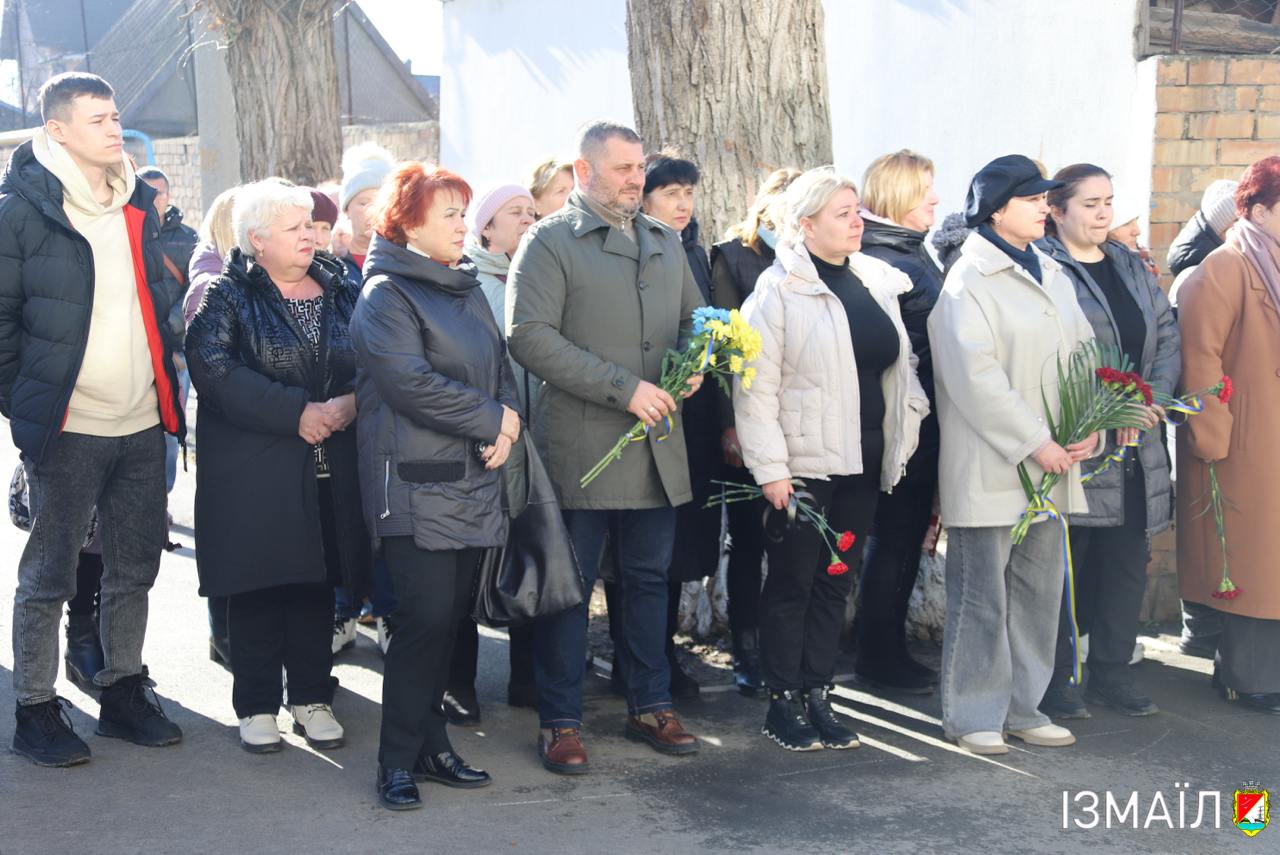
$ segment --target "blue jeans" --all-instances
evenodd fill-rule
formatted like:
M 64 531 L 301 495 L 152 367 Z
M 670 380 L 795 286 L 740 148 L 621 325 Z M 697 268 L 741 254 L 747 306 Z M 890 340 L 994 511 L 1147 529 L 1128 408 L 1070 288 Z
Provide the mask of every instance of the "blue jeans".
M 634 715 L 670 709 L 670 667 L 665 654 L 668 568 L 671 561 L 676 516 L 674 507 L 639 510 L 565 510 L 562 514 L 579 561 L 587 595 L 580 606 L 534 623 L 535 678 L 538 692 L 541 727 L 581 727 L 590 592 L 595 584 L 606 535 L 611 536 L 622 603 L 620 642 L 616 652 L 627 695 L 629 714 Z
M 378 617 L 386 617 L 394 611 L 397 603 L 391 577 L 384 558 L 380 552 L 373 561 L 369 599 L 373 616 Z M 335 600 L 335 615 L 341 619 L 348 620 L 358 618 L 362 610 L 362 603 L 353 601 L 349 591 L 343 585 L 334 588 Z

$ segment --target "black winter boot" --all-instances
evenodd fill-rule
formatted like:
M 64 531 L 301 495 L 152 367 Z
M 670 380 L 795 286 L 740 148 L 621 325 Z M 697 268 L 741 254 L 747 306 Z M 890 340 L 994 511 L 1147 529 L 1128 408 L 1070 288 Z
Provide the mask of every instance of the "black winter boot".
M 859 737 L 854 731 L 844 725 L 828 700 L 829 687 L 825 686 L 808 690 L 804 695 L 806 710 L 809 720 L 817 731 L 824 747 L 834 749 L 851 749 L 860 747 Z
M 150 747 L 161 747 L 176 744 L 182 740 L 181 729 L 165 715 L 145 673 L 121 679 L 103 691 L 100 700 L 100 712 L 96 733 L 101 736 L 124 739 L 135 744 Z
M 101 645 L 96 615 L 70 614 L 68 618 L 66 630 L 66 649 L 64 657 L 66 675 L 69 681 L 87 694 L 95 696 L 101 691 L 93 685 L 93 679 L 105 666 L 104 654 Z
M 821 737 L 807 715 L 804 703 L 798 691 L 783 691 L 770 693 L 770 704 L 765 723 L 761 732 L 785 749 L 793 751 L 811 751 L 823 749 Z
M 56 697 L 48 702 L 26 706 L 18 705 L 15 713 L 17 724 L 12 743 L 12 751 L 29 759 L 38 766 L 55 767 L 65 767 L 87 763 L 90 758 L 90 750 L 86 743 L 75 734 L 66 708 L 71 705 L 64 698 Z

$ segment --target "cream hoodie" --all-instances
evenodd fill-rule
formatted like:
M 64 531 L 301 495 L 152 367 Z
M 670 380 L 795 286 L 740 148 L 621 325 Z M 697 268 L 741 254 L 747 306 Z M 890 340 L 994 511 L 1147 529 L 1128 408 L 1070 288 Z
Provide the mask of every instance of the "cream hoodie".
M 64 431 L 97 436 L 124 436 L 152 427 L 160 421 L 155 380 L 137 289 L 123 208 L 131 196 L 136 178 L 128 157 L 123 157 L 120 169 L 111 171 L 109 180 L 115 196 L 106 207 L 95 200 L 88 181 L 63 147 L 40 129 L 33 138 L 34 157 L 61 182 L 64 196 L 63 208 L 73 227 L 88 240 L 92 251 L 95 279 L 90 325 L 84 355 L 69 404 Z

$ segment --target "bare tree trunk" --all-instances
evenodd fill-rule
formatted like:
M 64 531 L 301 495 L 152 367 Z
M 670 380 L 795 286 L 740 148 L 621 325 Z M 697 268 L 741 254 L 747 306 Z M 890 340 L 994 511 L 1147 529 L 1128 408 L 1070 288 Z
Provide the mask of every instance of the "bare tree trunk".
M 702 173 L 697 212 L 707 239 L 718 239 L 726 227 L 744 214 L 762 177 L 783 165 L 805 168 L 832 163 L 832 149 L 821 0 L 627 0 L 627 28 L 632 92 L 637 124 L 649 150 L 672 144 L 698 165 Z
M 334 0 L 201 0 L 226 42 L 226 60 L 232 83 L 236 110 L 236 130 L 240 144 L 240 166 L 244 181 L 277 175 L 298 183 L 314 185 L 337 174 L 342 144 L 333 22 Z

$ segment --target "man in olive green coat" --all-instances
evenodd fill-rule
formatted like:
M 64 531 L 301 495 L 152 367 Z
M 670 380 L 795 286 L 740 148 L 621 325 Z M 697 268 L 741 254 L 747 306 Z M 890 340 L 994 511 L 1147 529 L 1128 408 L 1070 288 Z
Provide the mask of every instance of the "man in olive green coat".
M 622 595 L 622 631 L 617 655 L 628 696 L 627 736 L 670 754 L 695 753 L 698 741 L 681 726 L 671 709 L 669 666 L 664 652 L 668 574 L 675 528 L 675 506 L 692 500 L 684 436 L 676 402 L 658 387 L 664 352 L 679 348 L 692 311 L 703 303 L 678 235 L 638 211 L 644 179 L 644 155 L 640 138 L 628 127 L 596 121 L 581 132 L 575 170 L 577 186 L 562 209 L 532 226 L 512 262 L 508 291 L 509 347 L 515 360 L 547 383 L 537 414 L 538 442 L 558 494 L 588 592 L 594 584 L 607 533 L 612 544 Z M 585 602 L 579 607 L 535 624 L 535 665 L 541 725 L 539 749 L 545 768 L 564 775 L 587 772 L 587 756 L 580 737 L 588 610 Z M 629 445 L 621 457 L 584 489 L 578 481 L 639 418 L 652 428 L 646 440 Z M 696 377 L 685 396 L 697 390 L 702 377 Z

